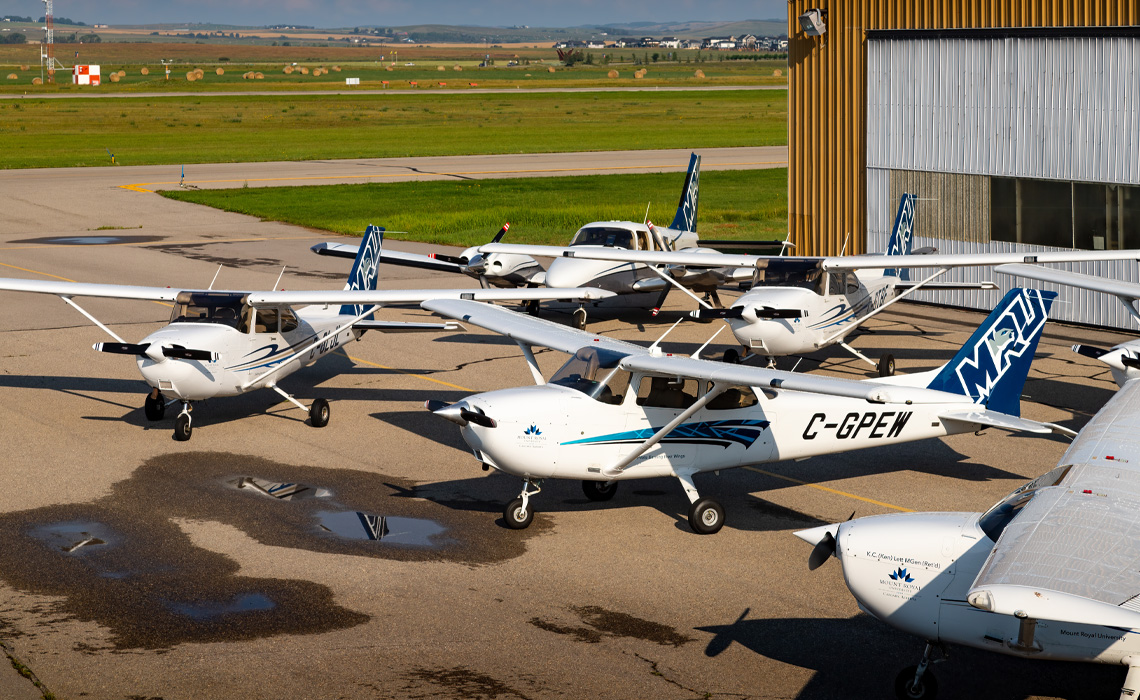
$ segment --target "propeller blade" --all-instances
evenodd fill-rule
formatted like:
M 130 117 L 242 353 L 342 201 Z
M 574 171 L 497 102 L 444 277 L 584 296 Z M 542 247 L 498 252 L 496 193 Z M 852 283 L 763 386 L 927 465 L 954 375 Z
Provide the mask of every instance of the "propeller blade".
M 777 309 L 769 307 L 761 307 L 754 310 L 758 318 L 780 319 L 787 318 L 800 318 L 803 314 L 802 310 L 798 309 Z
M 824 564 L 836 551 L 836 543 L 835 538 L 828 531 L 812 550 L 808 562 L 809 570 L 815 570 Z
M 741 318 L 744 308 L 745 307 L 719 308 L 708 309 L 703 306 L 691 313 L 695 318 L 702 319 L 718 319 Z
M 651 312 L 651 316 L 657 316 L 664 305 L 667 297 L 671 289 L 671 285 L 667 284 L 662 290 Z
M 935 254 L 938 252 L 938 248 L 931 246 L 927 246 L 925 247 L 919 248 L 911 251 L 911 255 L 926 255 Z
M 468 265 L 468 259 L 463 256 L 454 256 L 436 253 L 432 253 L 427 257 L 443 262 L 461 265 Z
M 451 404 L 440 400 L 436 400 L 427 400 L 424 405 L 425 408 L 433 413 L 442 409 L 449 407 Z
M 510 225 L 507 221 L 495 236 L 490 243 L 499 243 L 503 238 L 508 231 Z
M 462 407 L 459 412 L 460 417 L 471 423 L 477 424 L 486 428 L 497 428 L 497 422 L 493 419 L 480 412 L 473 411 Z
M 1121 363 L 1126 367 L 1134 369 L 1140 369 L 1140 358 L 1125 355 L 1121 357 Z
M 217 353 L 203 350 L 190 349 L 179 346 L 162 347 L 162 352 L 163 356 L 170 358 L 202 361 L 207 362 L 215 362 L 218 358 Z
M 1094 359 L 1098 359 L 1110 351 L 1094 346 L 1078 344 L 1072 346 L 1072 350 L 1078 354 Z
M 118 343 L 97 343 L 92 346 L 97 351 L 113 354 L 134 355 L 145 355 L 146 350 L 150 347 L 150 343 L 140 344 Z

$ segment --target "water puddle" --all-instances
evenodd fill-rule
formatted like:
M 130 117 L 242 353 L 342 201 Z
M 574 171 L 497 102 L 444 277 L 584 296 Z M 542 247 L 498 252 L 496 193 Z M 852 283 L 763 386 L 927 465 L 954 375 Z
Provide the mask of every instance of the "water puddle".
M 197 620 L 208 620 L 219 617 L 240 613 L 273 610 L 277 605 L 267 596 L 260 593 L 247 593 L 235 597 L 227 601 L 206 601 L 190 603 L 180 603 L 168 602 L 167 607 L 175 613 Z
M 319 529 L 345 538 L 357 540 L 380 541 L 387 543 L 420 546 L 430 546 L 444 544 L 438 537 L 446 532 L 446 528 L 432 520 L 392 516 L 379 516 L 361 512 L 343 511 L 321 511 L 316 514 Z
M 326 498 L 332 495 L 328 489 L 314 487 L 303 484 L 286 482 L 275 482 L 254 477 L 240 477 L 227 483 L 240 490 L 244 489 L 262 495 L 271 497 L 279 500 L 290 501 L 314 498 Z
M 83 245 L 113 245 L 149 243 L 163 240 L 162 236 L 134 235 L 92 235 L 86 236 L 42 237 L 11 241 L 11 243 L 17 243 L 51 245 L 64 245 L 68 246 Z
M 68 554 L 85 553 L 108 543 L 112 538 L 110 530 L 99 522 L 75 520 L 73 521 L 42 524 L 31 529 L 29 533 L 32 537 L 41 541 Z

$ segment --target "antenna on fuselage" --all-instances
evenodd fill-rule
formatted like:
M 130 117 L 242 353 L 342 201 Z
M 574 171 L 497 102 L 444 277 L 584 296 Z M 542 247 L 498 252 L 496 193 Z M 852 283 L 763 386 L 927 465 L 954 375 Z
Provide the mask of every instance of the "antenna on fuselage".
M 648 216 L 651 205 L 651 200 L 648 204 L 647 202 L 647 207 L 645 215 L 643 219 L 643 225 L 647 223 L 648 221 Z
M 692 359 L 700 359 L 700 354 L 724 329 L 728 325 L 722 325 L 721 328 L 716 331 L 697 351 L 692 354 Z
M 845 253 L 850 234 L 849 230 L 845 236 L 845 237 L 842 249 L 841 250 L 841 256 L 845 255 Z
M 661 352 L 659 345 L 669 333 L 686 318 L 683 316 L 675 323 L 656 341 L 648 348 L 649 354 L 652 356 L 660 356 Z
M 277 290 L 283 276 L 285 270 L 288 266 L 283 266 L 280 275 L 270 291 Z
M 223 266 L 222 264 L 219 264 L 219 267 L 214 276 L 209 286 L 208 285 L 208 290 L 212 290 L 212 288 Z

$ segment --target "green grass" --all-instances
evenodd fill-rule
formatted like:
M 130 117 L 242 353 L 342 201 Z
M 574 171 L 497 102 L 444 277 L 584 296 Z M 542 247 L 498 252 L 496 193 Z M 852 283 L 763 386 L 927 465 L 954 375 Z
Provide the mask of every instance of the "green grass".
M 508 241 L 542 244 L 565 244 L 576 229 L 594 220 L 642 220 L 651 201 L 650 219 L 663 226 L 672 221 L 684 176 L 680 173 L 635 175 L 598 175 L 569 177 L 494 179 L 458 182 L 448 181 L 381 183 L 350 185 L 163 191 L 164 196 L 272 220 L 359 236 L 370 222 L 407 233 L 393 234 L 393 238 L 467 247 L 487 242 L 505 221 L 512 223 Z M 706 238 L 785 238 L 787 225 L 786 168 L 761 170 L 702 172 L 697 231 Z
M 0 168 L 23 168 L 110 165 L 109 148 L 120 165 L 171 164 L 471 154 L 781 145 L 786 143 L 786 90 L 763 91 L 606 93 L 422 95 L 206 96 L 160 98 L 0 100 Z

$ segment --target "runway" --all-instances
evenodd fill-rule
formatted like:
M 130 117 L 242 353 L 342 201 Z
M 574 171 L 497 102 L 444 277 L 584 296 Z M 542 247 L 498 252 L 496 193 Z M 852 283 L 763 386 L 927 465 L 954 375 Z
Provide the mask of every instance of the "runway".
M 997 431 L 699 476 L 696 485 L 726 508 L 727 526 L 715 536 L 695 536 L 685 521 L 688 503 L 675 479 L 629 482 L 607 503 L 588 502 L 576 482 L 547 482 L 535 500 L 538 516 L 528 531 L 506 530 L 499 511 L 521 488 L 517 480 L 482 472 L 453 425 L 427 414 L 422 402 L 533 382 L 516 344 L 478 330 L 424 335 L 369 335 L 340 354 L 282 381 L 304 403 L 323 396 L 333 406 L 330 426 L 317 430 L 269 391 L 199 404 L 191 442 L 172 441 L 172 416 L 152 425 L 141 414 L 145 386 L 131 359 L 93 352 L 106 335 L 55 297 L 0 293 L 0 410 L 8 487 L 0 491 L 0 641 L 58 698 L 356 698 L 879 698 L 889 696 L 896 671 L 918 661 L 922 640 L 895 632 L 858 611 L 834 562 L 808 573 L 809 547 L 790 534 L 795 530 L 863 515 L 911 510 L 983 510 L 1012 489 L 1055 465 L 1067 443 Z M 285 265 L 281 288 L 339 288 L 349 261 L 314 256 L 308 250 L 324 233 L 171 201 L 146 191 L 178 182 L 171 168 L 121 168 L 0 172 L 10 214 L 0 221 L 0 276 L 202 288 L 224 262 L 217 288 L 269 289 Z M 231 186 L 406 177 L 504 176 L 644 168 L 684 171 L 687 151 L 193 166 L 186 178 L 198 186 Z M 957 649 L 936 671 L 945 697 L 1117 697 L 1123 669 L 1017 660 Z M 1110 346 L 1125 335 L 1051 326 L 1026 386 L 1023 416 L 1080 428 L 1116 388 L 1103 366 L 1068 350 L 1074 341 Z M 949 358 L 982 318 L 978 314 L 902 304 L 875 320 L 853 345 L 873 357 L 892 351 L 902 372 L 929 369 Z M 358 511 L 443 529 L 428 545 L 359 541 L 321 525 Z M 80 300 L 84 307 L 131 343 L 162 326 L 170 309 L 151 302 Z M 689 309 L 679 293 L 660 317 L 593 318 L 590 329 L 648 345 Z M 234 486 L 242 477 L 328 489 L 327 500 L 276 501 Z M 862 379 L 869 369 L 836 349 L 805 358 L 799 369 Z M 382 270 L 384 288 L 457 286 L 457 280 L 440 273 L 395 268 Z M 761 148 L 703 151 L 705 169 L 779 160 L 787 156 Z M 666 352 L 692 353 L 716 327 L 683 322 L 664 344 Z M 385 309 L 383 319 L 430 320 L 419 310 Z M 547 377 L 565 358 L 543 351 L 538 362 Z M 65 551 L 90 536 L 103 544 Z M 424 246 L 385 242 L 399 249 L 424 251 Z

